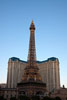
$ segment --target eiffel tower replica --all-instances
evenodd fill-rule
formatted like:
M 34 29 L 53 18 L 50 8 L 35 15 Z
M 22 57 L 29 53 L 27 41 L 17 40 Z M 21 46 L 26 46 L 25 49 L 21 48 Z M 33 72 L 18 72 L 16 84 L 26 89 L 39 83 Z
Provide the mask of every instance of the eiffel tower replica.
M 46 84 L 42 82 L 42 78 L 40 74 L 38 66 L 36 61 L 36 57 L 35 42 L 35 26 L 33 22 L 33 20 L 30 26 L 30 36 L 29 49 L 28 58 L 26 68 L 24 70 L 24 76 L 23 74 L 21 83 L 18 83 L 18 87 L 19 95 L 26 95 L 30 97 L 32 96 L 39 95 L 41 96 L 42 95 L 43 97 L 46 92 Z

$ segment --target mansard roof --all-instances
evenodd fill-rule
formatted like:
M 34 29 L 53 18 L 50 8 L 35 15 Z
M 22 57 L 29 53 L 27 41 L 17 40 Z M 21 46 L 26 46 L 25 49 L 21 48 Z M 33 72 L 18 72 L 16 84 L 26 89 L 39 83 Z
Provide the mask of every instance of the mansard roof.
M 50 61 L 54 61 L 58 60 L 58 62 L 59 62 L 58 58 L 54 57 L 51 57 L 46 60 L 42 61 L 37 61 L 37 63 L 42 63 Z M 15 57 L 14 57 L 9 58 L 13 61 L 19 61 L 25 63 L 27 63 L 27 61 L 20 60 L 19 58 Z
M 9 58 L 13 61 L 18 61 L 26 63 L 28 62 L 18 59 L 20 58 L 14 57 Z

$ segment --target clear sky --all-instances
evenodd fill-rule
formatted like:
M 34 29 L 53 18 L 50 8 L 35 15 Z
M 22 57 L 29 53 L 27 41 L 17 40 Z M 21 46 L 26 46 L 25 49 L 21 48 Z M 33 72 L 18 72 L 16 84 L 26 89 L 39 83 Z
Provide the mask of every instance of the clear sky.
M 0 83 L 2 83 L 6 82 L 7 78 L 7 75 L 8 61 L 10 57 L 17 57 L 21 59 L 26 61 L 27 59 L 29 43 L 29 38 L 30 34 L 29 33 L 29 28 L 32 20 L 33 18 L 36 28 L 35 36 L 36 42 L 36 46 L 37 60 L 38 60 L 42 61 L 47 59 L 48 58 L 52 57 L 56 57 L 59 59 L 60 65 L 60 73 L 61 87 L 64 83 L 67 88 L 67 0 L 0 0 Z

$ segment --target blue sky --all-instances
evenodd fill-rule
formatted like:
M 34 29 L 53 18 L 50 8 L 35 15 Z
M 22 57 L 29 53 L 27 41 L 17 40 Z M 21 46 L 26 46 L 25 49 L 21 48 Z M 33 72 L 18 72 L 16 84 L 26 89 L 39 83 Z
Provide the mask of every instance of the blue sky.
M 29 45 L 29 38 L 30 34 L 29 33 L 29 29 L 32 19 L 33 19 L 35 24 L 36 30 L 35 32 L 36 46 L 37 60 L 45 60 L 50 57 L 56 57 L 59 59 L 60 65 L 60 73 L 61 87 L 64 83 L 67 88 L 67 0 L 0 0 L 0 83 L 2 83 L 6 82 L 7 78 L 7 75 L 8 61 L 10 57 L 17 57 L 23 60 L 27 60 L 28 51 Z

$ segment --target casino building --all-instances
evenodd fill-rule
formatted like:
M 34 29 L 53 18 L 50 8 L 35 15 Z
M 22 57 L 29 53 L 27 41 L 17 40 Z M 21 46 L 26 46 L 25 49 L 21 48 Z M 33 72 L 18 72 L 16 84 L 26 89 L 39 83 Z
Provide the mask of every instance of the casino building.
M 60 87 L 60 79 L 59 66 L 59 62 L 58 58 L 53 57 L 46 59 L 48 60 L 42 61 L 37 61 L 36 58 L 35 42 L 35 26 L 33 22 L 32 23 L 30 27 L 30 39 L 31 39 L 31 35 L 32 37 L 31 32 L 33 35 L 34 33 L 34 41 L 33 39 L 34 44 L 31 44 L 34 46 L 32 47 L 33 51 L 31 51 L 35 54 L 33 54 L 34 56 L 34 60 L 36 60 L 38 68 L 39 68 L 41 76 L 42 76 L 42 80 L 45 84 L 46 83 L 47 90 L 51 92 L 52 91 L 56 89 L 59 89 Z M 22 77 L 24 74 L 24 70 L 27 64 L 27 62 L 25 61 L 20 60 L 19 58 L 13 57 L 9 59 L 8 64 L 8 70 L 7 83 L 7 87 L 10 88 L 16 88 L 17 84 L 17 83 L 21 82 L 22 78 Z M 31 41 L 33 40 L 30 40 L 29 46 L 29 50 L 28 59 L 29 61 L 30 57 L 29 58 L 31 50 L 30 49 Z M 33 33 L 32 32 L 33 30 Z
M 36 59 L 36 55 L 35 40 L 35 26 L 33 22 L 33 20 L 30 26 L 30 35 L 29 48 L 28 59 L 27 61 L 23 61 L 16 57 L 11 57 L 8 62 L 8 67 L 7 82 L 6 88 L 4 88 L 0 89 L 0 92 L 2 96 L 3 94 L 5 98 L 10 98 L 11 96 L 15 96 L 16 98 L 20 95 L 25 95 L 30 96 L 37 95 L 44 96 L 48 94 L 50 92 L 52 92 L 60 88 L 60 81 L 59 62 L 58 58 L 54 57 L 48 58 L 47 60 L 43 61 L 37 61 Z

